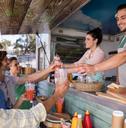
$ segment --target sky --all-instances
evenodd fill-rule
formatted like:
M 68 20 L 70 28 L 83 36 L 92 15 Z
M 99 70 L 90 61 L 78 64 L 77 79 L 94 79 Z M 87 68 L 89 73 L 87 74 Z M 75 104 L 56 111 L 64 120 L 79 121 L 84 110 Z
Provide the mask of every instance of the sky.
M 0 35 L 0 40 L 6 39 L 7 40 L 11 41 L 12 44 L 15 43 L 16 40 L 20 37 L 22 36 L 20 35 Z

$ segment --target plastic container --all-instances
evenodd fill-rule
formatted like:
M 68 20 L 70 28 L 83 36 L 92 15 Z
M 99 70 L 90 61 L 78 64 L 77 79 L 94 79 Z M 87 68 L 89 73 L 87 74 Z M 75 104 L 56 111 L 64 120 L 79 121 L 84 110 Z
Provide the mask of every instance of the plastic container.
M 85 83 L 86 81 L 86 76 L 85 76 L 81 74 L 79 74 L 78 79 L 78 81 L 83 82 Z
M 77 128 L 83 128 L 82 125 L 82 115 L 80 114 L 78 114 L 78 119 Z
M 112 116 L 112 128 L 123 128 L 124 120 L 124 113 L 121 111 L 113 111 Z

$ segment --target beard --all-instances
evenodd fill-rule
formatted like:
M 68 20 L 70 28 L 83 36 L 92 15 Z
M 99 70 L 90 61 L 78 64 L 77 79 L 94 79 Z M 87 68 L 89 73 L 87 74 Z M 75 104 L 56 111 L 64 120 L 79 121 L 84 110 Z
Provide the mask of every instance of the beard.
M 121 32 L 126 32 L 126 28 L 125 27 L 122 31 L 121 29 Z

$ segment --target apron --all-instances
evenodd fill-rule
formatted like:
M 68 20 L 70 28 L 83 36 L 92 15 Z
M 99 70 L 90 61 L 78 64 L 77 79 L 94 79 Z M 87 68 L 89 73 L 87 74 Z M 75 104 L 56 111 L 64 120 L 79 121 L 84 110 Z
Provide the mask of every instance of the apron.
M 121 85 L 126 87 L 126 63 L 124 64 L 119 66 L 118 69 L 118 73 L 120 85 Z M 122 52 L 126 50 L 126 36 L 124 36 L 120 42 L 118 48 L 118 53 Z

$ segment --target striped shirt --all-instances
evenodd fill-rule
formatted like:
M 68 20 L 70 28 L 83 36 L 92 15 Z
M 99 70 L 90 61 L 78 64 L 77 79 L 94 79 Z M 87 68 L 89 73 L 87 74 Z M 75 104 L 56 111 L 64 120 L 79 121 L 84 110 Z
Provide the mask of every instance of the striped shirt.
M 40 122 L 45 121 L 47 113 L 46 115 L 46 112 L 45 107 L 40 103 L 38 104 L 34 107 L 28 110 L 15 109 L 3 110 L 5 109 L 0 109 L 0 128 L 38 128 L 40 123 Z

